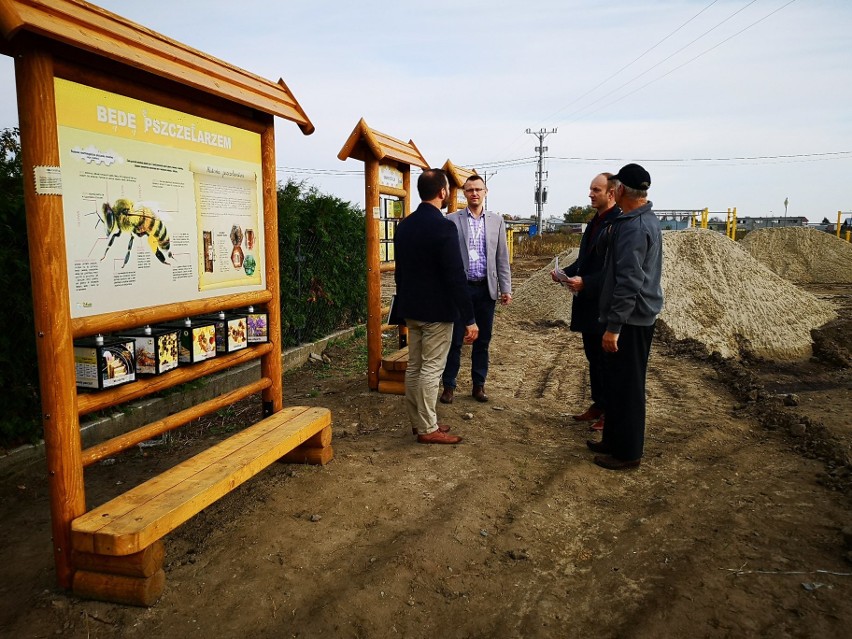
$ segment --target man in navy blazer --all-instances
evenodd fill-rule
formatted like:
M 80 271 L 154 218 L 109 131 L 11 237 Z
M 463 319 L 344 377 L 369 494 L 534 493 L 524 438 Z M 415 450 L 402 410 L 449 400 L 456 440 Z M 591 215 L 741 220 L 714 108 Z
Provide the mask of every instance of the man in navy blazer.
M 612 173 L 601 173 L 591 181 L 589 194 L 591 205 L 597 212 L 587 224 L 582 236 L 577 259 L 562 270 L 562 275 L 554 271 L 551 275 L 554 281 L 561 282 L 574 294 L 571 317 L 570 330 L 581 333 L 585 355 L 589 365 L 589 384 L 592 403 L 584 412 L 574 415 L 572 419 L 583 422 L 594 422 L 590 429 L 602 432 L 604 425 L 606 385 L 604 379 L 604 353 L 601 340 L 606 327 L 599 321 L 599 301 L 602 282 L 606 246 L 598 246 L 598 238 L 622 212 L 615 202 L 614 185 L 609 181 Z
M 475 321 L 479 329 L 479 337 L 473 344 L 471 354 L 471 365 L 472 395 L 477 401 L 486 402 L 485 383 L 489 365 L 489 348 L 497 299 L 504 305 L 511 303 L 512 296 L 511 273 L 504 219 L 499 215 L 485 210 L 484 205 L 487 189 L 483 178 L 472 174 L 464 183 L 463 190 L 468 206 L 462 211 L 448 215 L 447 219 L 454 223 L 458 231 L 459 247 L 464 265 L 469 293 L 473 304 Z M 465 326 L 457 321 L 454 331 L 446 366 L 442 376 L 443 391 L 439 401 L 446 404 L 452 403 L 461 361 L 461 353 Z
M 440 377 L 444 369 L 455 320 L 460 319 L 465 325 L 464 342 L 473 343 L 479 333 L 468 291 L 467 279 L 459 250 L 456 227 L 443 216 L 440 209 L 448 203 L 450 189 L 446 175 L 441 169 L 428 169 L 419 176 L 417 187 L 422 202 L 414 212 L 398 223 L 394 237 L 395 257 L 396 306 L 409 331 L 409 354 L 405 377 L 405 402 L 412 429 L 419 443 L 458 444 L 463 438 L 448 434 L 449 426 L 437 424 L 436 403 Z

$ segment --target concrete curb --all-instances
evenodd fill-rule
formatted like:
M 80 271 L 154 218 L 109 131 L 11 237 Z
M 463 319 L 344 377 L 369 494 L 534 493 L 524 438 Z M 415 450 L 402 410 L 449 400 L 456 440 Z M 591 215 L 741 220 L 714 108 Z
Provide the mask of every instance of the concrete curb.
M 179 392 L 161 398 L 146 398 L 123 407 L 122 411 L 81 424 L 81 439 L 84 448 L 127 432 L 142 425 L 164 417 L 244 385 L 260 378 L 260 361 L 254 361 L 243 365 L 232 368 L 200 380 L 197 388 L 183 389 Z M 309 360 L 311 354 L 321 355 L 332 340 L 348 339 L 358 328 L 348 328 L 329 335 L 315 342 L 290 348 L 282 352 L 282 367 L 284 371 L 296 369 Z M 0 477 L 9 476 L 44 458 L 44 440 L 35 444 L 20 446 L 0 456 Z

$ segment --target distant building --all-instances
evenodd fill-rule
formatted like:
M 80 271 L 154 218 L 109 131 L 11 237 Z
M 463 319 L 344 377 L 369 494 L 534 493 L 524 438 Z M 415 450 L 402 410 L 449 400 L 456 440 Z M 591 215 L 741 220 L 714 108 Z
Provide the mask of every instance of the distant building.
M 662 230 L 681 230 L 689 227 L 691 218 L 695 216 L 697 222 L 700 219 L 701 211 L 681 210 L 654 210 L 659 222 Z
M 808 226 L 808 222 L 807 218 L 799 216 L 800 217 L 738 217 L 737 222 L 738 230 L 747 230 L 751 231 L 766 228 L 791 227 L 801 227 Z M 722 223 L 722 230 L 724 230 L 724 220 Z

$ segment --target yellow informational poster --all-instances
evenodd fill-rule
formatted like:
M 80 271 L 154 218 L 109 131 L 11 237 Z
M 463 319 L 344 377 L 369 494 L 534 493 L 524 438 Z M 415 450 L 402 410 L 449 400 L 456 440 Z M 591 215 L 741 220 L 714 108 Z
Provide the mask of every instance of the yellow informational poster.
M 55 82 L 61 176 L 72 318 L 193 300 L 222 294 L 262 290 L 265 286 L 261 147 L 260 134 L 58 78 Z

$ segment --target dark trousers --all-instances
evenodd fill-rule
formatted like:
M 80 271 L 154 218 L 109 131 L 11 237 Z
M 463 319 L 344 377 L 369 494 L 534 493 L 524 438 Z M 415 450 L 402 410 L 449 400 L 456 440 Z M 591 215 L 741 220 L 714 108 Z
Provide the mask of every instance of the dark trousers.
M 602 443 L 618 460 L 636 460 L 641 458 L 643 454 L 645 429 L 646 405 L 645 391 L 647 366 L 655 325 L 643 326 L 623 325 L 618 341 L 618 351 L 614 353 L 604 353 L 604 374 L 608 397 Z
M 602 346 L 603 326 L 600 331 L 581 332 L 584 351 L 589 367 L 589 381 L 592 401 L 594 406 L 605 411 L 606 402 L 605 397 L 604 366 L 603 360 L 604 354 Z
M 468 290 L 473 305 L 475 321 L 479 330 L 479 336 L 472 346 L 471 363 L 471 377 L 473 385 L 485 385 L 489 364 L 489 346 L 492 335 L 493 322 L 496 303 L 490 296 L 487 283 L 482 285 L 468 285 Z M 462 345 L 466 327 L 462 321 L 456 321 L 454 327 L 451 345 L 442 379 L 443 387 L 454 389 L 457 384 L 457 377 L 460 369 Z

